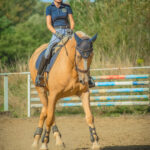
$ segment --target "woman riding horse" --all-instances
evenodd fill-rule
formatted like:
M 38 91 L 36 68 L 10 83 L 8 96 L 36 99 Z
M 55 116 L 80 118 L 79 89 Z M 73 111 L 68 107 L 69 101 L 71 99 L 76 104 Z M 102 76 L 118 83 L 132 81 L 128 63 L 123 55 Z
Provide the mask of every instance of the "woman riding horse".
M 54 136 L 56 140 L 56 145 L 64 147 L 64 145 L 61 139 L 61 135 L 55 121 L 55 116 L 54 114 L 57 101 L 62 98 L 75 95 L 81 98 L 86 117 L 86 120 L 90 131 L 91 141 L 93 144 L 92 148 L 95 149 L 99 148 L 98 139 L 95 128 L 93 115 L 92 115 L 90 107 L 89 79 L 88 74 L 89 76 L 89 70 L 93 55 L 93 42 L 97 39 L 97 34 L 91 38 L 82 32 L 78 32 L 74 34 L 62 48 L 49 74 L 43 72 L 44 67 L 49 56 L 52 50 L 51 45 L 55 39 L 58 43 L 65 34 L 71 33 L 74 27 L 74 23 L 72 15 L 72 11 L 70 6 L 62 3 L 62 0 L 55 0 L 51 5 L 47 7 L 47 24 L 49 29 L 53 34 L 50 44 L 44 44 L 37 49 L 33 54 L 30 59 L 29 64 L 29 68 L 33 82 L 36 86 L 36 89 L 40 98 L 40 100 L 43 105 L 42 110 L 40 116 L 39 123 L 34 135 L 34 141 L 32 147 L 37 147 L 43 131 L 43 126 L 45 121 L 46 121 L 45 125 L 45 129 L 44 133 L 42 137 L 42 144 L 40 150 L 48 150 L 49 136 L 51 128 L 52 129 Z M 38 72 L 36 68 L 36 63 L 39 56 L 47 47 L 46 53 L 42 59 L 40 66 Z M 40 86 L 41 84 L 39 79 L 44 78 L 45 86 L 43 87 Z M 68 15 L 70 20 L 70 28 L 69 28 L 67 19 Z M 44 74 L 42 78 L 42 74 Z
M 51 60 L 50 59 L 52 55 L 52 48 L 54 44 L 59 43 L 62 38 L 63 40 L 64 35 L 69 34 L 69 35 L 73 34 L 74 25 L 73 13 L 71 7 L 68 5 L 63 3 L 62 0 L 54 0 L 54 2 L 46 8 L 46 20 L 48 29 L 53 33 L 51 34 L 53 34 L 46 51 L 44 56 L 42 56 L 42 59 L 41 59 L 37 75 L 35 83 L 36 83 L 36 86 L 44 86 L 41 84 L 41 80 L 43 79 L 43 71 L 47 62 Z M 95 84 L 91 77 L 89 75 L 89 87 L 94 87 L 95 85 Z M 69 17 L 69 22 L 68 20 Z M 70 25 L 69 23 L 70 21 Z

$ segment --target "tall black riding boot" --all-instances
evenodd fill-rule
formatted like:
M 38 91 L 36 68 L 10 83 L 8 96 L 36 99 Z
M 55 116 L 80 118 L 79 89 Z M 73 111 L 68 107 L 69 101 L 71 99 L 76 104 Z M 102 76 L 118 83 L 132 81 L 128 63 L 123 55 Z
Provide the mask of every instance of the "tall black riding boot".
M 41 59 L 39 67 L 36 78 L 35 83 L 36 86 L 42 86 L 42 87 L 46 85 L 42 84 L 41 85 L 41 81 L 42 81 L 44 77 L 43 76 L 43 71 L 45 67 L 47 60 L 46 58 L 45 60 L 45 56 L 42 56 L 42 59 Z

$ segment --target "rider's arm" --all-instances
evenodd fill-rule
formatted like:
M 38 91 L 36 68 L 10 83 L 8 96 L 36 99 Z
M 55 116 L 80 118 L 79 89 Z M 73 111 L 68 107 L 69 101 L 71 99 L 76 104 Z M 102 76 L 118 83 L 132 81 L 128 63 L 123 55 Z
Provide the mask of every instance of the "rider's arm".
M 56 31 L 52 25 L 51 16 L 52 15 L 47 15 L 46 17 L 46 21 L 47 27 L 54 35 L 56 32 Z
M 74 21 L 73 16 L 72 14 L 68 14 L 70 23 L 70 29 L 73 30 L 75 25 Z

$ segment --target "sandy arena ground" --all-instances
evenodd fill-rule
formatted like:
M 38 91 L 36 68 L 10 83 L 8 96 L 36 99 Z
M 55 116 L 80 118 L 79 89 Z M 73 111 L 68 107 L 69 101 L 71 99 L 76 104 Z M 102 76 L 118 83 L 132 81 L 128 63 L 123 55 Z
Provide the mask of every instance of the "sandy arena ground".
M 101 150 L 150 150 L 150 115 L 140 116 L 136 116 L 132 116 L 110 117 L 95 117 L 95 123 L 98 135 L 99 135 L 100 139 L 101 146 Z M 17 118 L 13 118 L 2 115 L 0 115 L 0 150 L 31 150 L 31 146 L 33 139 L 33 134 L 37 126 L 38 118 L 27 118 L 23 119 Z M 58 127 L 62 134 L 62 138 L 66 145 L 66 150 L 90 150 L 91 144 L 89 136 L 89 130 L 84 117 L 78 116 L 67 116 L 63 117 L 57 117 L 56 120 Z M 56 149 L 55 145 L 55 141 L 52 132 L 50 136 L 49 150 L 54 150 Z

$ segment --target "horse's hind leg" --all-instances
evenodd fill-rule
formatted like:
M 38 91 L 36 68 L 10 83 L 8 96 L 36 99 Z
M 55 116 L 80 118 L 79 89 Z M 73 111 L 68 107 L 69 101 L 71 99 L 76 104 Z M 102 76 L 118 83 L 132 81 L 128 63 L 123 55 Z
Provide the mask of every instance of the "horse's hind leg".
M 92 149 L 97 150 L 101 149 L 100 148 L 99 144 L 98 143 L 98 139 L 99 139 L 97 135 L 94 123 L 94 118 L 91 112 L 90 105 L 90 96 L 89 92 L 85 92 L 84 94 L 83 92 L 81 96 L 80 96 L 82 100 L 83 107 L 85 112 L 86 118 L 87 123 L 89 127 L 91 137 L 91 141 L 93 144 Z
M 34 134 L 34 141 L 32 145 L 32 147 L 36 148 L 37 146 L 38 148 L 38 144 L 43 130 L 44 121 L 45 121 L 47 114 L 47 107 L 48 103 L 47 100 L 48 102 L 47 98 L 47 94 L 45 89 L 40 87 L 35 88 L 37 89 L 40 99 L 40 100 L 43 105 L 42 110 L 41 112 L 38 126 Z

